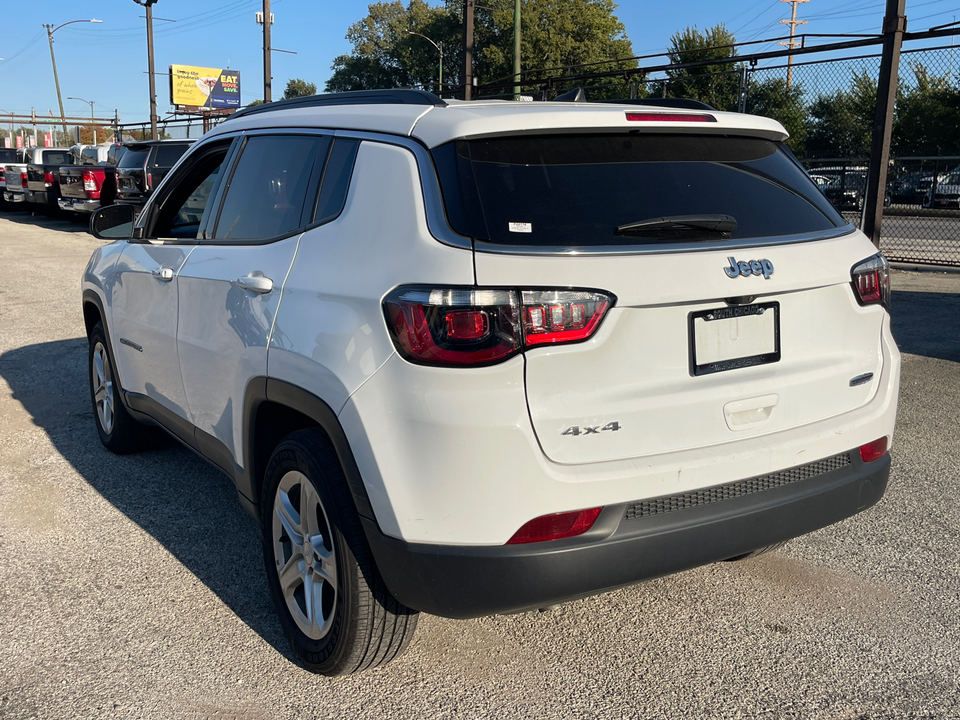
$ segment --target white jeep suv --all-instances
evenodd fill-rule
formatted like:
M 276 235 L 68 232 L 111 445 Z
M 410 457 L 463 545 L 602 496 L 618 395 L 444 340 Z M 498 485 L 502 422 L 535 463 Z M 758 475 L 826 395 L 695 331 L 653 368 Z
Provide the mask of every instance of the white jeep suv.
M 443 101 L 423 91 L 395 90 L 308 97 L 246 109 L 205 135 L 172 170 L 136 219 L 129 206 L 102 207 L 90 222 L 97 237 L 117 239 L 94 252 L 83 278 L 83 310 L 88 334 L 91 394 L 100 438 L 115 453 L 139 448 L 151 425 L 160 426 L 234 479 L 242 504 L 260 520 L 269 586 L 283 627 L 299 659 L 313 671 L 338 675 L 386 663 L 404 651 L 421 611 L 457 619 L 534 609 L 712 562 L 744 557 L 855 514 L 878 501 L 887 487 L 901 359 L 890 333 L 888 265 L 867 238 L 839 215 L 782 143 L 787 133 L 775 120 L 708 109 L 616 104 Z

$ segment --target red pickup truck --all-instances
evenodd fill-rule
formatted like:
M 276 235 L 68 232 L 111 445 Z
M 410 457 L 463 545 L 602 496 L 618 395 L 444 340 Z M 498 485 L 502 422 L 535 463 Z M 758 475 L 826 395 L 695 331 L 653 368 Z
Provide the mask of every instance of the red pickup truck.
M 92 213 L 104 203 L 112 204 L 113 198 L 102 197 L 103 192 L 110 194 L 111 190 L 104 191 L 104 181 L 108 174 L 112 178 L 112 196 L 116 195 L 116 165 L 119 158 L 125 150 L 125 145 L 116 144 L 110 147 L 106 160 L 107 165 L 87 164 L 59 167 L 60 195 L 58 202 L 60 209 L 67 212 Z M 88 160 L 86 150 L 81 155 L 81 160 Z

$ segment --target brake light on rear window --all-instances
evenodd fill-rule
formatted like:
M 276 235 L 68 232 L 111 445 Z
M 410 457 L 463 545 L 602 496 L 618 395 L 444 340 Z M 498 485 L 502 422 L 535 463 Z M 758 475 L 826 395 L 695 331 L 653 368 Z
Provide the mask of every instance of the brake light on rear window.
M 626 120 L 632 122 L 694 122 L 698 123 L 707 122 L 717 122 L 716 117 L 710 114 L 704 113 L 684 113 L 662 112 L 626 112 Z
M 857 300 L 862 305 L 866 305 L 878 303 L 889 309 L 890 305 L 890 294 L 889 265 L 885 257 L 880 253 L 858 264 L 851 271 L 852 282 Z
M 384 299 L 384 311 L 390 333 L 398 352 L 409 361 L 420 364 L 447 366 L 477 366 L 500 362 L 526 348 L 537 345 L 574 342 L 587 339 L 595 332 L 606 312 L 616 299 L 610 294 L 584 290 L 528 290 L 424 287 L 406 286 L 397 289 Z

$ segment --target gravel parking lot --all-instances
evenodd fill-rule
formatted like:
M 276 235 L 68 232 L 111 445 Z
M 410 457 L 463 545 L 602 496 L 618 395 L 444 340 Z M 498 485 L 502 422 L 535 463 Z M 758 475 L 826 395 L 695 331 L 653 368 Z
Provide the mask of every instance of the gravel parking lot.
M 850 520 L 789 543 L 781 550 L 747 562 L 717 564 L 537 613 L 458 622 L 424 615 L 411 651 L 384 669 L 337 680 L 310 675 L 293 662 L 269 601 L 255 522 L 241 509 L 229 480 L 175 444 L 134 456 L 116 457 L 100 447 L 88 397 L 79 287 L 81 269 L 98 242 L 81 226 L 20 213 L 0 213 L 0 259 L 8 280 L 0 285 L 0 662 L 0 718 L 11 718 L 497 718 L 960 718 L 960 443 L 960 274 L 896 272 L 894 276 L 894 332 L 905 354 L 890 490 L 878 506 Z

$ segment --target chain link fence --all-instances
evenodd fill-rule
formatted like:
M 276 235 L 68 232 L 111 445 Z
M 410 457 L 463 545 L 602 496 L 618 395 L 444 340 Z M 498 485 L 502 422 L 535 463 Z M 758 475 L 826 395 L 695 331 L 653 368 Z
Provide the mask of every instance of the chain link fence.
M 878 41 L 868 40 L 855 56 L 838 57 L 838 52 L 813 52 L 795 56 L 792 63 L 783 58 L 771 62 L 768 58 L 746 55 L 691 65 L 663 65 L 625 70 L 621 76 L 605 73 L 537 79 L 522 90 L 538 99 L 551 99 L 577 85 L 583 87 L 589 99 L 626 98 L 689 98 L 703 101 L 720 110 L 752 113 L 778 119 L 790 133 L 789 146 L 834 205 L 855 225 L 861 226 L 871 148 L 881 56 L 875 52 Z M 884 194 L 881 250 L 893 261 L 960 267 L 960 46 L 910 48 L 905 44 L 900 58 L 898 98 L 895 111 L 887 183 Z

